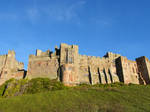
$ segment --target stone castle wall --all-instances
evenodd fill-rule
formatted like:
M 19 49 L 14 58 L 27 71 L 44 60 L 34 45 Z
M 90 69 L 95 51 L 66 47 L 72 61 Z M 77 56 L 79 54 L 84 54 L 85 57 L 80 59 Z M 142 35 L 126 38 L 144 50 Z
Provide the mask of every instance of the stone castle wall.
M 8 53 L 9 54 L 0 56 L 0 84 L 4 83 L 5 81 L 10 79 L 13 78 L 23 78 L 25 74 L 25 71 L 23 70 L 24 68 L 24 64 L 19 62 L 15 59 L 15 52 L 13 51 L 8 51 Z
M 64 84 L 69 85 L 74 85 L 83 83 L 90 84 L 97 84 L 102 83 L 102 84 L 119 82 L 123 82 L 127 84 L 131 83 L 138 84 L 145 84 L 146 81 L 148 85 L 149 72 L 147 72 L 150 71 L 150 61 L 145 61 L 145 65 L 144 69 L 140 69 L 138 65 L 142 64 L 141 63 L 140 61 L 138 64 L 137 60 L 135 61 L 128 60 L 127 58 L 122 56 L 118 54 L 114 54 L 110 52 L 109 52 L 103 57 L 96 57 L 92 56 L 80 55 L 78 52 L 78 46 L 76 45 L 72 45 L 62 44 L 61 43 L 60 48 L 61 49 L 55 48 L 55 52 L 53 53 L 49 51 L 45 52 L 43 52 L 39 50 L 37 51 L 36 55 L 31 55 L 29 59 L 28 71 L 28 75 L 27 76 L 32 78 L 37 77 L 48 77 L 52 79 L 56 78 L 64 83 Z M 147 70 L 144 77 L 142 74 L 143 70 Z
M 98 57 L 84 56 L 80 55 L 80 61 L 79 65 L 80 81 L 82 83 L 89 83 L 93 84 L 102 83 L 109 83 L 118 82 L 119 80 L 117 75 L 116 72 L 115 58 L 105 57 L 102 58 Z M 91 82 L 89 82 L 89 74 L 91 78 Z
M 139 73 L 141 77 L 143 79 L 143 83 L 141 80 L 141 84 L 142 83 L 150 84 L 150 61 L 148 59 L 148 57 L 147 59 L 144 55 L 143 57 L 137 58 L 136 60 L 138 67 Z
M 91 56 L 81 55 L 78 53 L 78 49 L 79 49 L 77 45 L 68 45 L 64 43 L 60 45 L 60 48 L 56 47 L 54 53 L 52 51 L 48 50 L 46 52 L 40 51 L 42 50 L 37 50 L 35 55 L 30 55 L 29 58 L 28 68 L 27 72 L 27 76 L 29 79 L 39 77 L 46 77 L 52 79 L 56 79 L 63 82 L 65 85 L 70 86 L 76 85 L 84 83 L 89 84 L 106 84 L 118 82 L 122 82 L 126 84 L 132 83 L 135 84 L 150 84 L 150 61 L 145 57 L 141 57 L 136 59 L 136 61 L 132 61 L 127 59 L 127 58 L 120 55 L 109 52 L 103 57 L 97 57 Z M 26 73 L 23 69 L 23 63 L 20 63 L 16 61 L 15 56 L 15 52 L 13 51 L 9 51 L 7 55 L 4 55 L 0 56 L 0 82 L 3 82 L 8 79 L 13 78 L 22 78 L 22 76 Z
M 59 56 L 52 54 L 49 50 L 45 52 L 40 51 L 42 50 L 37 50 L 36 55 L 30 55 L 29 58 L 27 77 L 29 78 L 42 77 L 46 77 L 51 79 L 55 79 L 59 76 L 56 75 L 58 75 L 57 71 L 58 73 L 59 64 L 58 60 Z
M 125 57 L 121 57 L 123 56 L 119 57 L 116 61 L 117 65 L 117 71 L 120 76 L 119 76 L 121 81 L 127 84 L 131 83 L 138 84 L 140 83 L 139 80 L 140 77 L 138 73 L 138 69 L 136 61 L 133 61 L 129 60 Z

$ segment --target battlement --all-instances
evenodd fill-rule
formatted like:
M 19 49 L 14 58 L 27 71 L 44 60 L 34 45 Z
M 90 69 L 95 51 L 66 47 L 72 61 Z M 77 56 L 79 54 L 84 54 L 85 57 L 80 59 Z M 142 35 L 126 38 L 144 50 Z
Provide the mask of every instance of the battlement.
M 80 58 L 91 59 L 103 59 L 103 57 L 95 56 L 82 55 L 79 55 Z
M 111 52 L 107 52 L 105 56 L 104 54 L 104 57 L 107 58 L 115 59 L 121 56 L 120 54 L 115 54 Z
M 49 50 L 45 51 L 47 52 L 42 52 L 42 50 L 37 49 L 36 52 L 36 56 L 45 57 L 51 57 L 49 56 L 53 53 Z
M 9 50 L 8 53 L 8 57 L 13 57 L 14 59 L 16 54 L 14 50 Z
M 143 62 L 145 62 L 143 61 L 150 63 L 150 61 L 147 57 L 143 56 L 140 57 L 135 59 L 138 61 Z
M 0 58 L 3 58 L 7 56 L 10 57 L 15 58 L 16 53 L 15 52 L 14 50 L 9 50 L 7 54 L 3 55 L 0 55 Z
M 70 45 L 63 43 L 61 43 L 60 48 L 64 48 L 62 47 L 67 48 L 78 48 L 78 45 Z

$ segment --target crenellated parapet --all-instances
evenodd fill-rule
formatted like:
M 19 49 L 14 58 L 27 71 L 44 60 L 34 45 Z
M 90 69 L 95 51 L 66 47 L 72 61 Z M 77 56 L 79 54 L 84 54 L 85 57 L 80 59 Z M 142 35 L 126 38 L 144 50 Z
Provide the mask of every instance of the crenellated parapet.
M 105 58 L 114 59 L 116 59 L 122 55 L 118 54 L 115 54 L 111 52 L 107 52 L 106 55 L 104 55 Z

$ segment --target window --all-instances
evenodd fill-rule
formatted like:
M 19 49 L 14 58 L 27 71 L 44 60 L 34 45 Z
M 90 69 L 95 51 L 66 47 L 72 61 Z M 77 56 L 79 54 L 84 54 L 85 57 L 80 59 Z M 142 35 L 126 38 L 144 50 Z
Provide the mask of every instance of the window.
M 66 52 L 66 63 L 74 63 L 73 53 L 72 49 L 67 49 Z

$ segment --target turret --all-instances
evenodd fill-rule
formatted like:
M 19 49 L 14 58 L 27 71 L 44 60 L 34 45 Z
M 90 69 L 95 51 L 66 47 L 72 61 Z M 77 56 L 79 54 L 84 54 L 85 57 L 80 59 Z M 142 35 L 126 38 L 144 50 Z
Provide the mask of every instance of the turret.
M 8 53 L 8 57 L 10 57 L 15 58 L 15 54 L 16 55 L 14 50 L 9 50 Z

